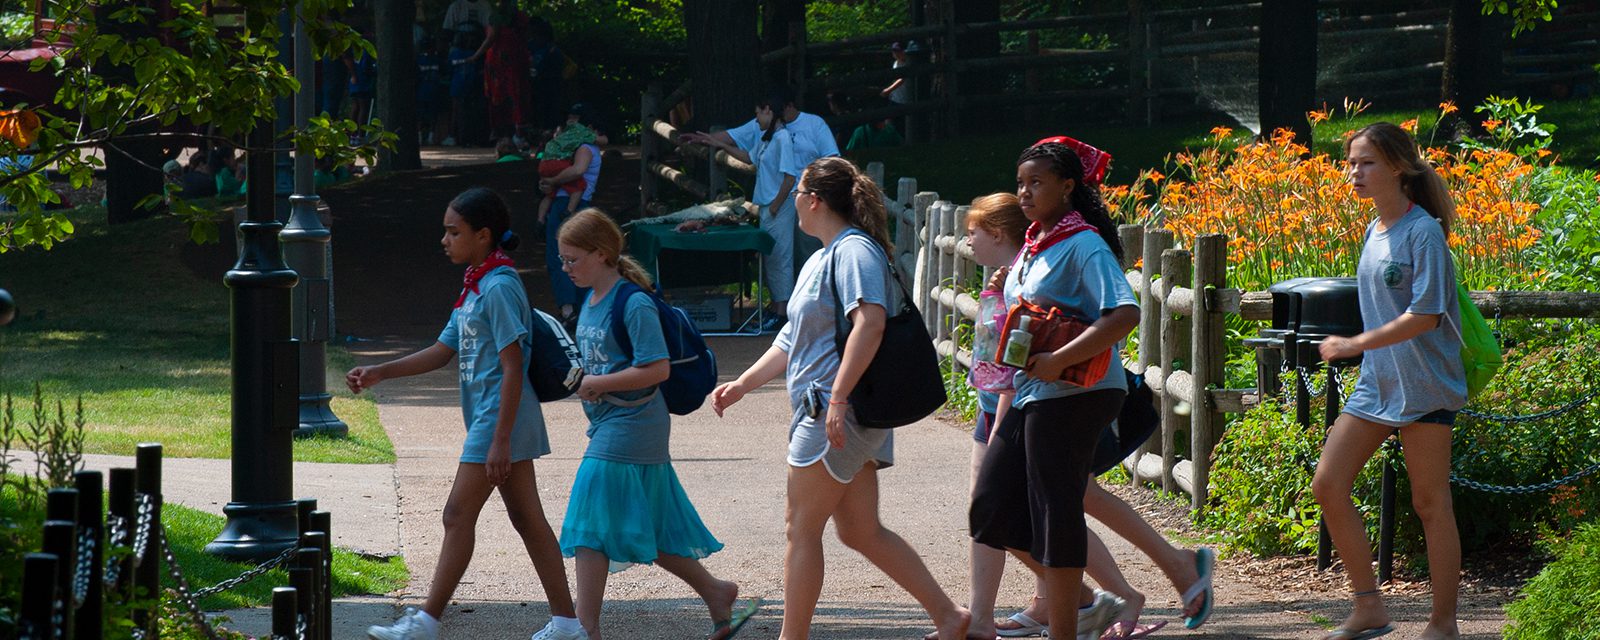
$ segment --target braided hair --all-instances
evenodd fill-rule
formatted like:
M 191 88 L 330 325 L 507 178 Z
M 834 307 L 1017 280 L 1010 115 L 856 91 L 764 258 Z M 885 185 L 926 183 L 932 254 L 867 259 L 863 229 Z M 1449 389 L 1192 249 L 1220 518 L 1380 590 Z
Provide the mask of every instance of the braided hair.
M 1071 208 L 1083 216 L 1084 220 L 1095 227 L 1098 233 L 1121 263 L 1124 255 L 1116 224 L 1113 220 L 1097 185 L 1085 182 L 1083 165 L 1078 154 L 1065 144 L 1050 142 L 1028 147 L 1020 156 L 1017 162 L 1019 166 L 1027 162 L 1038 159 L 1047 159 L 1050 164 L 1050 171 L 1059 177 L 1073 180 L 1075 184 L 1069 196 Z

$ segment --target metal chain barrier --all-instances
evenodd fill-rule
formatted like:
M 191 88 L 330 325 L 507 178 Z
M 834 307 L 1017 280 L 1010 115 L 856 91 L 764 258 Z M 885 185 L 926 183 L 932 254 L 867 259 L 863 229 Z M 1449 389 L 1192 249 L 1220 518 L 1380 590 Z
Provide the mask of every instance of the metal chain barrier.
M 1582 407 L 1600 395 L 1600 389 L 1596 389 L 1573 401 L 1560 407 L 1537 413 L 1521 415 L 1505 415 L 1478 411 L 1463 408 L 1460 414 L 1479 419 L 1509 424 L 1532 422 L 1562 415 Z
M 1320 370 L 1301 366 L 1296 368 L 1296 372 L 1299 379 L 1304 380 L 1308 392 L 1311 397 L 1322 397 L 1327 390 L 1327 385 L 1325 381 L 1321 387 L 1314 386 L 1315 382 L 1319 376 Z M 1333 373 L 1333 382 L 1339 383 L 1339 368 L 1335 367 L 1331 369 Z
M 108 515 L 107 520 L 108 538 L 107 551 L 126 545 L 128 537 L 128 527 L 126 518 L 115 515 Z M 114 588 L 120 577 L 122 563 L 113 558 L 109 552 L 106 556 L 108 563 L 104 573 L 103 582 L 107 588 Z
M 93 566 L 93 554 L 97 542 L 86 527 L 78 529 L 77 554 L 77 562 L 74 572 L 71 594 L 74 608 L 81 607 L 85 600 L 90 583 Z
M 250 581 L 274 569 L 287 563 L 298 549 L 292 546 L 275 557 L 246 571 L 239 576 L 219 583 L 213 586 L 194 592 L 193 597 L 197 599 L 232 589 Z
M 135 493 L 136 509 L 136 523 L 134 528 L 133 561 L 137 565 L 145 555 L 154 527 L 160 524 L 153 522 L 154 507 L 153 500 L 149 494 L 141 493 Z
M 1460 477 L 1452 472 L 1449 480 L 1454 484 L 1484 492 L 1513 495 L 1520 495 L 1546 492 L 1569 484 L 1600 470 L 1600 463 L 1596 463 L 1561 478 L 1532 485 L 1497 485 L 1480 482 Z
M 199 605 L 197 597 L 191 592 L 188 582 L 181 569 L 169 545 L 163 529 L 160 539 L 160 546 L 167 569 L 174 582 L 179 598 L 193 620 L 195 627 L 201 631 L 209 640 L 220 640 L 220 636 L 210 624 Z

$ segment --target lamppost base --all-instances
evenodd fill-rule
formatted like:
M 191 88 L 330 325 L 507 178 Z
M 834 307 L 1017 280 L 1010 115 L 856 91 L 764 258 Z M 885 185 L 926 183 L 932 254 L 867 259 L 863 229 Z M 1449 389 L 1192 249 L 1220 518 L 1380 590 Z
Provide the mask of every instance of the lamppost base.
M 285 550 L 294 547 L 298 541 L 298 516 L 296 503 L 291 501 L 268 503 L 249 503 L 231 502 L 222 509 L 227 520 L 223 531 L 203 549 L 209 554 L 237 562 L 260 562 L 272 559 Z
M 329 404 L 332 395 L 326 394 L 304 395 L 300 397 L 298 426 L 292 434 L 296 437 L 320 435 L 342 438 L 348 436 L 348 426 L 333 413 Z

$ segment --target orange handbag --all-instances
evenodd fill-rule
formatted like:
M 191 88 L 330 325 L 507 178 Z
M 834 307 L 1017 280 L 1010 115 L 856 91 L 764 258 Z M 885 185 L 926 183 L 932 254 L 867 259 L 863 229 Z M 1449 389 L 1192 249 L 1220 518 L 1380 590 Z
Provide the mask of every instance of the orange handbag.
M 1030 316 L 1030 331 L 1033 336 L 1030 355 L 1057 350 L 1082 334 L 1090 325 L 1053 307 L 1046 309 L 1025 301 L 1021 301 L 1008 311 L 1000 336 L 1000 345 L 996 353 L 997 363 L 1005 352 L 1012 332 L 1020 323 L 1022 316 Z M 1069 366 L 1064 369 L 1059 380 L 1083 387 L 1089 387 L 1099 382 L 1107 372 L 1113 350 L 1109 348 L 1087 360 Z

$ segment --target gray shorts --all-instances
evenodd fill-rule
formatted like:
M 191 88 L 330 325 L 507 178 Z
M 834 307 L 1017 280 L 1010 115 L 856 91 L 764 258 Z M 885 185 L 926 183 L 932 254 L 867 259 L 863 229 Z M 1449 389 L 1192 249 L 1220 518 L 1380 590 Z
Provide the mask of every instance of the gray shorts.
M 864 429 L 854 424 L 853 413 L 847 414 L 845 446 L 838 448 L 831 447 L 827 440 L 825 418 L 814 419 L 806 415 L 801 407 L 796 407 L 793 413 L 789 441 L 788 464 L 797 467 L 806 467 L 821 461 L 831 476 L 840 483 L 849 483 L 857 472 L 870 460 L 876 461 L 878 469 L 883 469 L 893 465 L 893 448 L 892 429 Z

